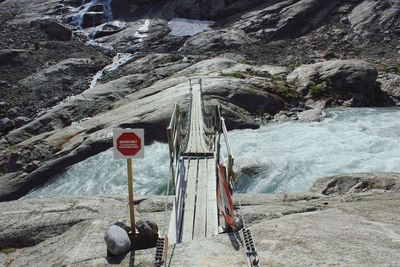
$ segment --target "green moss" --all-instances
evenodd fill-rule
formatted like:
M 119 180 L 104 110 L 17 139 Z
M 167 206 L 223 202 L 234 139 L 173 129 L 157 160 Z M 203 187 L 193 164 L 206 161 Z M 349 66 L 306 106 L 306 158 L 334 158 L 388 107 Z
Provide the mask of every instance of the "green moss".
M 237 78 L 240 79 L 245 79 L 245 75 L 244 75 L 241 73 L 237 71 L 233 72 L 220 72 L 220 76 L 231 77 Z
M 321 82 L 323 83 L 316 84 L 309 87 L 309 91 L 312 96 L 319 96 L 324 94 L 328 92 L 328 87 L 326 83 L 325 82 Z
M 10 247 L 8 248 L 4 248 L 0 250 L 2 253 L 9 254 L 16 252 L 17 249 L 15 248 Z

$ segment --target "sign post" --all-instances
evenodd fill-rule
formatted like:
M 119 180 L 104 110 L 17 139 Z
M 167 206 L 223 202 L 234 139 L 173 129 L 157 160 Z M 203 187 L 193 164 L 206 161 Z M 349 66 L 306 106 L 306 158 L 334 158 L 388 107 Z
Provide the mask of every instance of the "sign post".
M 133 178 L 133 165 L 132 158 L 144 158 L 144 129 L 114 129 L 113 134 L 114 158 L 117 159 L 127 159 L 128 188 L 130 213 L 131 227 L 133 236 L 135 236 L 135 220 L 134 201 Z

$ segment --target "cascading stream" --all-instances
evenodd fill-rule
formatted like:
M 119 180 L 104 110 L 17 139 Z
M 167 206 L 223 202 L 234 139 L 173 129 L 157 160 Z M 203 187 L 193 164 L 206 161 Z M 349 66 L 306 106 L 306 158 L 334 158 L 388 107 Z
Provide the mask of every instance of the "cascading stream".
M 83 26 L 83 19 L 85 14 L 88 13 L 91 8 L 96 5 L 101 4 L 102 4 L 104 8 L 103 19 L 103 23 L 106 22 L 111 21 L 113 17 L 111 3 L 112 5 L 112 0 L 92 0 L 86 4 L 85 1 L 82 1 L 82 5 L 77 10 L 76 15 L 73 16 L 73 24 L 82 30 Z
M 230 141 L 235 160 L 235 164 L 241 183 L 236 189 L 240 192 L 268 193 L 277 192 L 297 192 L 306 190 L 320 177 L 331 175 L 356 172 L 400 171 L 400 108 L 386 108 L 378 109 L 370 108 L 346 109 L 328 109 L 329 118 L 320 123 L 302 123 L 298 122 L 270 123 L 256 130 L 237 130 L 229 133 Z M 38 197 L 66 195 L 127 194 L 126 160 L 114 160 L 111 149 L 75 165 L 56 177 L 42 188 L 37 189 L 30 193 L 27 197 Z M 169 165 L 168 148 L 166 144 L 157 143 L 146 147 L 146 155 L 144 160 L 134 160 L 134 175 L 135 193 L 140 194 L 160 194 L 166 191 L 167 181 L 170 176 Z

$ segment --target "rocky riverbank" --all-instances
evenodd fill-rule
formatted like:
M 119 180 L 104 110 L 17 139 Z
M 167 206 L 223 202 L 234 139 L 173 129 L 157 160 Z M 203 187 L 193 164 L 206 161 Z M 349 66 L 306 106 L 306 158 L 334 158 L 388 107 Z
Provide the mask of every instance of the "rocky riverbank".
M 309 192 L 271 195 L 234 195 L 235 206 L 239 207 L 240 202 L 247 227 L 251 229 L 262 265 L 267 266 L 341 265 L 350 266 L 396 266 L 400 259 L 400 173 L 365 173 L 359 174 L 339 175 L 318 180 Z M 122 219 L 128 220 L 127 196 L 99 197 L 66 197 L 20 200 L 0 203 L 0 264 L 6 266 L 24 266 L 33 263 L 37 265 L 100 266 L 118 262 L 123 266 L 151 266 L 154 261 L 155 249 L 141 250 L 129 253 L 121 259 L 108 258 L 104 241 L 104 232 L 110 224 Z M 211 238 L 169 247 L 170 266 L 234 266 L 246 264 L 241 240 L 235 234 L 222 234 Z M 137 197 L 135 207 L 138 218 L 155 221 L 162 232 L 165 226 L 164 202 L 167 198 L 158 196 Z M 172 204 L 171 196 L 168 201 L 167 224 Z

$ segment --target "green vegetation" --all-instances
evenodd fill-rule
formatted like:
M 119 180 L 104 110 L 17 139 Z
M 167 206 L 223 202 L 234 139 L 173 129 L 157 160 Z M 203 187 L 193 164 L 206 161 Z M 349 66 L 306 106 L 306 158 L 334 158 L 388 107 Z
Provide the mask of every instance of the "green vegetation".
M 169 62 L 175 62 L 181 60 L 182 58 L 180 55 L 176 54 L 170 54 L 167 59 Z
M 328 87 L 326 83 L 327 82 L 321 82 L 323 83 L 316 84 L 309 87 L 309 91 L 312 96 L 320 96 L 328 92 Z
M 292 88 L 286 81 L 282 76 L 272 76 L 272 82 L 276 90 L 276 91 L 281 97 L 286 98 L 293 98 L 298 96 L 297 92 L 294 90 Z
M 231 77 L 237 78 L 240 79 L 245 79 L 245 75 L 237 71 L 231 72 L 222 72 L 221 70 L 220 75 L 220 76 Z
M 8 247 L 10 248 L 4 248 L 0 250 L 2 253 L 9 254 L 16 252 L 16 248 Z
M 287 66 L 287 67 L 290 72 L 294 71 L 296 68 L 300 66 L 300 64 L 294 64 L 292 63 Z

